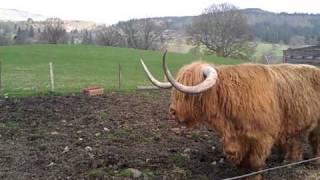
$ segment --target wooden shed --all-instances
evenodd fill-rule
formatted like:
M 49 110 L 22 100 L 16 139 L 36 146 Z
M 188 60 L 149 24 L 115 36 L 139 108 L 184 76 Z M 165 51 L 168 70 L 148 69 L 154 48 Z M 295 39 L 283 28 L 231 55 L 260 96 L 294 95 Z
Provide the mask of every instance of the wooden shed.
M 300 48 L 293 49 L 289 48 L 289 49 L 283 51 L 283 61 L 284 63 L 303 64 L 308 64 L 318 66 L 320 66 L 320 45 L 316 45 L 318 46 L 312 46 Z

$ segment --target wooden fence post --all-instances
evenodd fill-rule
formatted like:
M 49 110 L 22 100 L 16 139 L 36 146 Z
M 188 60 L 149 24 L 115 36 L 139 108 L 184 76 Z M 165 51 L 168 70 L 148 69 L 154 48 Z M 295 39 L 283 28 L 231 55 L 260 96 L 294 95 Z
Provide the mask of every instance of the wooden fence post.
M 2 89 L 2 62 L 0 59 L 0 92 Z
M 118 68 L 118 88 L 120 91 L 121 85 L 121 66 L 119 63 Z
M 51 91 L 54 92 L 54 81 L 53 66 L 51 61 L 49 64 L 49 74 L 51 85 Z

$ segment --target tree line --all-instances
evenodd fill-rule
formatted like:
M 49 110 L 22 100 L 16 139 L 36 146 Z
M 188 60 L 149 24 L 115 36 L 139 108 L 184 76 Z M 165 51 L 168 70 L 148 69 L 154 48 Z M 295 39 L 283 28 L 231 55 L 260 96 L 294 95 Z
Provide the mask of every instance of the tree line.
M 155 18 L 133 19 L 126 21 L 122 21 L 110 26 L 100 25 L 92 29 L 66 31 L 65 22 L 58 18 L 50 18 L 35 26 L 33 20 L 29 19 L 25 22 L 16 23 L 12 22 L 0 22 L 0 45 L 45 43 L 54 44 L 64 43 L 65 44 L 87 44 L 134 48 L 138 49 L 155 50 L 163 49 L 168 41 L 175 37 L 171 31 L 182 33 L 187 42 L 195 47 L 190 51 L 194 53 L 200 53 L 213 54 L 225 57 L 233 57 L 243 59 L 250 59 L 255 49 L 256 45 L 255 41 L 260 40 L 273 43 L 282 43 L 289 44 L 293 47 L 300 46 L 306 44 L 319 44 L 320 40 L 320 22 L 316 17 L 308 18 L 309 22 L 300 23 L 300 21 L 307 18 L 298 18 L 290 24 L 285 23 L 293 18 L 287 14 L 282 15 L 284 17 L 273 20 L 276 14 L 253 9 L 247 11 L 241 10 L 231 4 L 223 3 L 225 4 L 213 4 L 205 9 L 199 16 L 182 18 Z
M 164 32 L 167 28 L 165 23 L 156 21 L 150 18 L 142 19 L 132 19 L 128 21 L 123 21 L 111 26 L 101 25 L 89 30 L 88 29 L 82 30 L 73 30 L 67 33 L 64 21 L 58 18 L 49 18 L 42 23 L 41 27 L 35 28 L 30 18 L 26 23 L 16 24 L 12 22 L 0 22 L 0 45 L 21 44 L 34 44 L 38 43 L 59 44 L 89 44 L 109 46 L 115 46 L 142 49 L 160 49 L 164 42 Z
M 13 44 L 46 43 L 53 44 L 63 43 L 76 44 L 94 44 L 108 46 L 115 46 L 142 49 L 162 49 L 166 41 L 171 38 L 168 31 L 168 21 L 160 21 L 156 19 L 149 18 L 141 19 L 132 19 L 128 21 L 123 21 L 110 26 L 101 25 L 93 29 L 80 31 L 76 30 L 69 32 L 65 30 L 64 22 L 60 19 L 56 18 L 50 18 L 42 23 L 42 27 L 34 28 L 31 18 L 22 27 L 14 25 L 14 31 L 16 32 L 14 36 L 9 36 L 0 32 L 0 37 L 4 38 L 0 43 L 3 45 L 12 43 Z M 236 7 L 230 4 L 224 4 L 216 5 L 214 4 L 204 10 L 202 14 L 192 19 L 192 23 L 185 27 L 187 34 L 188 42 L 202 48 L 207 49 L 206 53 L 214 54 L 225 57 L 229 56 L 234 57 L 247 58 L 251 48 L 249 41 L 251 37 L 246 18 Z M 3 37 L 9 38 L 7 40 Z
M 298 37 L 304 39 L 305 44 L 313 45 L 319 43 L 320 33 L 320 14 L 315 14 L 295 13 L 291 14 L 285 13 L 274 13 L 266 11 L 259 9 L 246 9 L 242 12 L 248 17 L 248 21 L 256 39 L 267 42 L 274 43 L 279 43 L 290 44 L 290 41 L 294 41 Z

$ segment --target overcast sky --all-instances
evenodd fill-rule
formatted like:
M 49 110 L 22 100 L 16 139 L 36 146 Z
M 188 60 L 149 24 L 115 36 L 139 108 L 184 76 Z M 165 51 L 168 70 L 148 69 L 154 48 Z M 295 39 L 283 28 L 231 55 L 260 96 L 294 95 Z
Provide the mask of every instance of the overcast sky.
M 233 4 L 240 8 L 259 8 L 274 12 L 289 12 L 320 13 L 320 0 L 241 0 L 0 0 L 0 8 L 6 8 L 23 10 L 43 15 L 59 17 L 63 19 L 92 20 L 90 21 L 102 22 L 110 24 L 115 23 L 121 20 L 127 20 L 131 18 L 136 18 L 160 16 L 176 16 L 197 15 L 201 13 L 203 9 L 214 3 L 219 3 L 228 2 Z

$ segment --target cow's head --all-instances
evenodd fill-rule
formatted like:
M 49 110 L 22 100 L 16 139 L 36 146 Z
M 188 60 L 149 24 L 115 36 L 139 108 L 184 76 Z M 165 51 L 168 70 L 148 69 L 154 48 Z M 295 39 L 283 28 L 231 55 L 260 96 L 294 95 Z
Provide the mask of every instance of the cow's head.
M 205 96 L 202 95 L 208 90 L 216 83 L 217 77 L 217 71 L 210 65 L 206 63 L 199 61 L 185 66 L 180 69 L 175 80 L 168 69 L 166 62 L 166 51 L 163 56 L 163 69 L 167 78 L 169 82 L 161 82 L 155 79 L 149 71 L 143 61 L 141 60 L 142 65 L 146 74 L 151 82 L 156 86 L 162 88 L 169 88 L 174 87 L 171 94 L 171 102 L 169 110 L 169 114 L 171 118 L 175 120 L 180 124 L 187 125 L 185 126 L 190 127 L 196 123 L 196 122 L 204 120 L 206 115 L 203 112 L 205 104 L 203 103 Z

